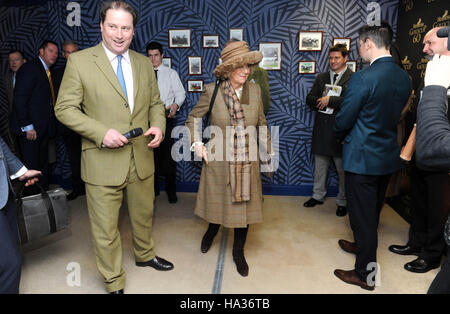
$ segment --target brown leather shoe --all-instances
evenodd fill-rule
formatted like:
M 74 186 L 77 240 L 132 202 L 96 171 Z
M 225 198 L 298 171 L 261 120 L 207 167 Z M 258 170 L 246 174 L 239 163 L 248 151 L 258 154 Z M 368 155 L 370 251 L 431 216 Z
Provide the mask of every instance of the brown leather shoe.
M 339 245 L 344 251 L 352 254 L 356 254 L 357 252 L 357 250 L 356 243 L 347 241 L 342 239 L 341 238 L 338 242 Z
M 375 286 L 370 286 L 365 282 L 361 280 L 360 280 L 355 271 L 355 270 L 346 271 L 344 270 L 336 269 L 334 272 L 335 276 L 342 280 L 343 281 L 349 284 L 360 286 L 363 289 L 373 291 L 375 288 Z

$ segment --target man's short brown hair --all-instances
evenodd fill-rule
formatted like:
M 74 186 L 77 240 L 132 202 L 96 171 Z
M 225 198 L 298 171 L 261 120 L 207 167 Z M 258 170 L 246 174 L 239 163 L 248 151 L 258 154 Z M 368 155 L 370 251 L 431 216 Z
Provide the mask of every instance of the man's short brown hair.
M 341 52 L 343 58 L 346 58 L 344 57 L 348 56 L 349 52 L 346 45 L 344 44 L 339 44 L 339 43 L 334 45 L 330 48 L 329 53 L 334 52 Z
M 102 3 L 100 11 L 100 19 L 102 24 L 104 23 L 106 16 L 106 14 L 109 9 L 113 9 L 116 10 L 121 9 L 131 14 L 133 18 L 133 27 L 136 27 L 138 19 L 138 15 L 136 9 L 130 4 L 126 2 L 122 1 L 106 1 Z

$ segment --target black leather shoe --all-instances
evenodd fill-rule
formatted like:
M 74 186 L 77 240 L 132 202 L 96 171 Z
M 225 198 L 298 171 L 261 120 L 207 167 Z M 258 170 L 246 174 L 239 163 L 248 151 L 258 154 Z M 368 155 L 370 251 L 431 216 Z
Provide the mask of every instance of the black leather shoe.
M 177 203 L 178 200 L 175 192 L 170 192 L 166 193 L 168 194 L 168 202 L 172 204 L 175 203 Z
M 338 206 L 336 211 L 336 215 L 339 217 L 342 217 L 347 215 L 347 207 L 343 206 Z
M 84 191 L 80 191 L 74 190 L 69 194 L 67 196 L 67 200 L 70 201 L 76 199 L 78 196 L 85 195 L 85 189 Z
M 399 245 L 391 245 L 388 250 L 396 254 L 403 255 L 414 255 L 418 256 L 420 254 L 421 250 L 417 248 L 414 248 L 408 245 L 403 245 L 405 246 Z
M 117 290 L 117 291 L 110 292 L 110 294 L 124 294 L 124 290 L 122 288 L 121 290 Z
M 303 204 L 305 208 L 306 207 L 314 207 L 314 206 L 323 204 L 324 203 L 313 198 L 310 198 L 308 201 Z
M 404 265 L 404 268 L 409 271 L 417 273 L 425 273 L 433 269 L 440 267 L 440 263 L 439 261 L 435 261 L 433 262 L 427 261 L 421 258 L 417 258 L 417 259 Z
M 162 258 L 156 256 L 156 257 L 149 261 L 145 262 L 136 262 L 136 266 L 143 267 L 149 266 L 155 268 L 156 270 L 165 271 L 172 270 L 174 267 L 174 265 L 168 261 Z

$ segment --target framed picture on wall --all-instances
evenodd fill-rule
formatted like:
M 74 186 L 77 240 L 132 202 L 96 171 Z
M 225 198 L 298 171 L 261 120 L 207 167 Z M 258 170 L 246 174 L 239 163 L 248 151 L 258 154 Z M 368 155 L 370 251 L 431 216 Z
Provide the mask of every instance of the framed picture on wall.
M 163 57 L 162 60 L 163 65 L 169 68 L 171 68 L 172 62 L 171 64 L 171 59 L 173 58 L 169 57 Z
M 260 42 L 259 45 L 259 51 L 263 54 L 263 58 L 259 64 L 260 67 L 269 70 L 281 70 L 282 47 L 281 43 L 275 42 Z
M 298 70 L 299 74 L 315 74 L 316 72 L 316 61 L 299 61 Z
M 202 44 L 203 48 L 218 48 L 219 46 L 219 35 L 203 35 L 202 40 Z
M 189 29 L 169 29 L 169 48 L 190 48 L 191 46 L 191 30 Z
M 322 31 L 299 31 L 298 40 L 299 38 L 299 46 L 298 50 L 301 51 L 322 51 L 323 33 Z
M 334 38 L 333 41 L 333 46 L 337 44 L 342 44 L 346 45 L 348 51 L 349 50 L 350 52 L 351 44 L 351 38 Z
M 187 82 L 187 86 L 188 92 L 202 92 L 203 90 L 203 80 L 188 80 Z
M 198 56 L 188 56 L 188 67 L 189 75 L 201 75 L 202 73 L 202 58 Z
M 239 41 L 243 40 L 243 28 L 233 28 L 229 30 L 229 39 L 232 40 L 232 39 L 239 40 Z
M 347 61 L 347 64 L 348 68 L 349 68 L 354 72 L 358 71 L 357 70 L 357 61 L 351 60 L 352 61 Z

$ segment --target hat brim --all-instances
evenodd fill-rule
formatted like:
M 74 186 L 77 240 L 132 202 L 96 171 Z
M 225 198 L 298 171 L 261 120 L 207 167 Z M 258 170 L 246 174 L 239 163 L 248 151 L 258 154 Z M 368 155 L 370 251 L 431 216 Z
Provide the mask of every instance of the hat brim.
M 216 67 L 213 73 L 216 77 L 223 78 L 228 78 L 229 74 L 235 69 L 245 65 L 252 65 L 258 63 L 262 60 L 263 56 L 260 51 L 251 51 L 236 57 L 232 58 L 221 64 Z

